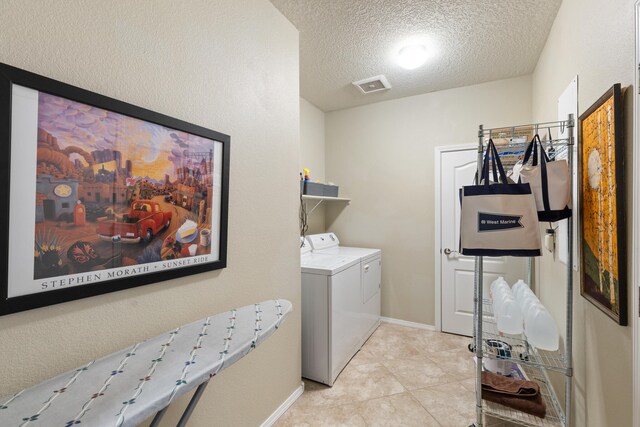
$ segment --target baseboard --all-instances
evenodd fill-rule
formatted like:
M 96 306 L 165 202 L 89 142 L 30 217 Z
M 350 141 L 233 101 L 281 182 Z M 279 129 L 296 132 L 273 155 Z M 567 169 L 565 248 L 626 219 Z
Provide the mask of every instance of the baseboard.
M 300 386 L 268 417 L 261 425 L 261 427 L 271 427 L 304 392 L 304 382 L 301 382 Z
M 381 317 L 381 321 L 387 323 L 419 329 L 427 330 L 432 331 L 436 331 L 435 326 L 426 324 L 407 321 L 399 319 L 385 317 Z

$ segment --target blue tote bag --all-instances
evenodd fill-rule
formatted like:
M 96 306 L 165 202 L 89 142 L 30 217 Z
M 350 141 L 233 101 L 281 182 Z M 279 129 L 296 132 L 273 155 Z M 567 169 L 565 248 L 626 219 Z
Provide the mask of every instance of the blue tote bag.
M 461 202 L 460 253 L 464 255 L 477 256 L 524 256 L 528 257 L 541 255 L 541 239 L 535 198 L 529 183 L 509 183 L 494 143 L 490 138 L 485 154 L 482 169 L 478 175 L 480 179 L 478 185 L 465 186 L 460 190 Z M 494 183 L 489 182 L 491 168 Z

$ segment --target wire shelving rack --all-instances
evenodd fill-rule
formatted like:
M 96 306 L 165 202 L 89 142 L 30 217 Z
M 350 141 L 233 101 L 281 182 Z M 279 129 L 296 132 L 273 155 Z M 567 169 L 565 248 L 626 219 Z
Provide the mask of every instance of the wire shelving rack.
M 498 332 L 491 307 L 491 302 L 483 297 L 483 257 L 475 257 L 474 292 L 474 326 L 472 347 L 476 358 L 476 422 L 471 426 L 482 427 L 485 415 L 527 426 L 550 426 L 571 427 L 572 379 L 573 375 L 572 352 L 573 306 L 573 221 L 570 217 L 567 221 L 566 305 L 566 323 L 564 351 L 549 352 L 538 350 L 529 344 L 525 335 L 505 335 Z M 483 401 L 481 377 L 484 357 L 493 357 L 486 342 L 491 339 L 496 339 L 507 342 L 512 348 L 512 361 L 518 363 L 527 376 L 538 383 L 548 412 L 544 419 L 491 402 Z M 551 159 L 566 159 L 569 167 L 571 189 L 573 185 L 573 129 L 575 125 L 575 118 L 570 114 L 566 120 L 498 128 L 486 129 L 480 124 L 478 135 L 478 147 L 477 170 L 481 170 L 486 144 L 489 139 L 493 139 L 504 167 L 509 177 L 522 161 L 527 144 L 535 134 L 540 134 Z M 561 372 L 564 376 L 564 410 L 549 379 L 548 371 Z M 533 258 L 528 258 L 527 263 L 527 283 L 531 286 Z M 572 200 L 572 204 L 575 213 L 575 204 Z M 553 138 L 552 133 L 560 137 Z

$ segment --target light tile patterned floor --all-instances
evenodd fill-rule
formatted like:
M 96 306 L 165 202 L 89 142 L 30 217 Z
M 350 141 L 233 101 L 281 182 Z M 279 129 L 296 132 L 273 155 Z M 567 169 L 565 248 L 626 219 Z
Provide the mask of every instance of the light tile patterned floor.
M 327 386 L 305 379 L 305 392 L 277 422 L 276 427 L 302 426 L 307 427 L 361 426 L 390 427 L 402 426 L 439 427 L 467 427 L 475 420 L 474 365 L 471 353 L 467 349 L 470 338 L 383 323 L 341 373 L 332 388 Z M 514 424 L 493 420 L 486 420 L 485 425 L 499 427 L 515 426 Z

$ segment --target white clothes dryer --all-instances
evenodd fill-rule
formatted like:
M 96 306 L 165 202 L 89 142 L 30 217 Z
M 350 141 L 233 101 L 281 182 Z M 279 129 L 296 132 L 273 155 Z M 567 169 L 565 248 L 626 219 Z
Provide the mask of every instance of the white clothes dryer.
M 362 316 L 360 320 L 360 328 L 364 337 L 363 344 L 378 326 L 380 321 L 381 291 L 381 250 L 379 249 L 341 246 L 338 238 L 335 233 L 325 233 L 307 236 L 307 238 L 314 254 L 330 254 L 338 256 L 345 256 L 349 257 L 354 256 L 360 258 L 361 278 Z
M 360 347 L 359 323 L 361 315 L 360 262 L 358 257 L 330 254 L 312 253 L 304 244 L 301 248 L 302 292 L 301 304 L 302 328 L 302 376 L 331 386 L 342 370 Z
M 380 250 L 371 249 L 339 247 L 339 241 L 333 232 L 321 235 L 311 235 L 301 243 L 302 296 L 302 376 L 331 386 L 338 375 L 377 327 L 380 320 L 380 277 L 381 259 Z

